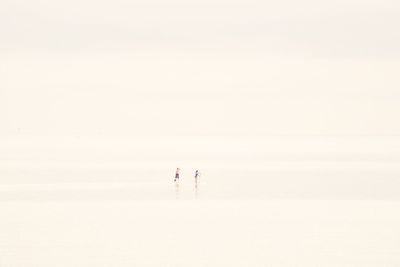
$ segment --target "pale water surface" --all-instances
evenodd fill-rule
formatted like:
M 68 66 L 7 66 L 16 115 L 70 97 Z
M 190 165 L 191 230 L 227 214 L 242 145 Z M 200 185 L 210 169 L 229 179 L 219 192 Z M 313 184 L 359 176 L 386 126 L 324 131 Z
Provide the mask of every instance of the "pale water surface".
M 197 146 L 176 146 L 191 140 L 157 140 L 97 142 L 85 140 L 52 140 L 35 142 L 14 138 L 1 143 L 0 162 L 0 267 L 33 266 L 266 266 L 400 266 L 400 142 L 398 137 L 271 137 L 256 140 L 236 139 L 200 138 Z M 172 181 L 176 166 L 182 167 L 182 178 L 178 185 Z M 198 167 L 202 174 L 196 184 L 192 173 Z

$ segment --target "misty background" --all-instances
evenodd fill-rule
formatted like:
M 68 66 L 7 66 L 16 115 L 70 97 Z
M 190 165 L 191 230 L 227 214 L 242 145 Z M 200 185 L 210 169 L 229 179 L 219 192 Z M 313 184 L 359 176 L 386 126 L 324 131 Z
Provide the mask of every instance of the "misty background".
M 297 177 L 314 175 L 310 188 L 322 181 L 343 181 L 336 188 L 349 188 L 345 177 L 384 177 L 382 196 L 396 186 L 400 157 L 399 91 L 400 47 L 399 18 L 400 4 L 396 1 L 279 1 L 140 1 L 6 1 L 0 3 L 0 168 L 4 184 L 15 183 L 101 181 L 129 181 L 172 176 L 176 167 L 181 167 L 185 176 L 191 176 L 194 169 L 200 169 L 215 180 L 222 175 L 242 177 L 248 171 L 276 171 Z M 329 179 L 330 172 L 340 173 Z
M 398 76 L 400 49 L 399 17 L 400 5 L 397 1 L 282 1 L 278 3 L 265 1 L 110 1 L 70 1 L 61 3 L 52 1 L 1 1 L 0 16 L 0 128 L 2 136 L 63 135 L 112 136 L 219 135 L 226 136 L 287 134 L 360 135 L 400 135 L 400 124 L 396 122 L 400 112 L 398 105 L 400 80 Z
M 0 0 L 0 266 L 85 266 L 154 266 L 276 266 L 280 267 L 307 266 L 400 266 L 400 123 L 400 30 L 400 2 L 396 0 L 339 0 L 335 1 L 303 0 L 264 1 L 254 0 L 67 0 Z M 176 167 L 182 168 L 179 182 L 173 182 Z M 200 171 L 200 179 L 193 178 L 196 168 Z

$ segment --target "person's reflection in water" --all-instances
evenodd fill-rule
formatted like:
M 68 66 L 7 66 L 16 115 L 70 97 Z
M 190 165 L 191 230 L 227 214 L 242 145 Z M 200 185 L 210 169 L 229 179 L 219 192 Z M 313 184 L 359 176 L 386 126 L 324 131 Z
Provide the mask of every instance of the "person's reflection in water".
M 198 170 L 196 170 L 195 173 L 194 177 L 195 179 L 195 198 L 199 197 L 198 196 L 198 179 L 200 175 Z
M 195 178 L 195 198 L 199 197 L 198 196 L 198 180 L 199 179 Z
M 177 181 L 175 184 L 175 196 L 177 200 L 179 197 L 179 184 Z
M 194 195 L 196 199 L 198 195 L 198 187 L 199 187 L 198 183 L 198 179 L 200 176 L 199 170 L 196 170 L 195 174 L 194 172 Z

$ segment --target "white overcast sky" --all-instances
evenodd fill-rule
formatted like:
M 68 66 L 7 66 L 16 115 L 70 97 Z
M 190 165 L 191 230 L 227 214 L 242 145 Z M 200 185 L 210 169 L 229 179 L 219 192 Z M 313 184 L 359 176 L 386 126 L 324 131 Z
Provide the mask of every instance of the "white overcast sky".
M 110 136 L 129 135 L 216 135 L 229 136 L 283 134 L 368 134 L 400 134 L 400 2 L 395 0 L 283 1 L 165 0 L 136 1 L 118 0 L 109 1 L 79 0 L 60 1 L 48 0 L 1 0 L 0 8 L 0 133 L 4 135 L 103 135 Z

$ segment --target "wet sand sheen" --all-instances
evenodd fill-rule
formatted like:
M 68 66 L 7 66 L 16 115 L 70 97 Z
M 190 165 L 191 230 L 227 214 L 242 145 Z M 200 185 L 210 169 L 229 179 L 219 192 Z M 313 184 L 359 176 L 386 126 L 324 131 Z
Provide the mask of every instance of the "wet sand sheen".
M 320 200 L 190 200 L 172 199 L 156 201 L 145 200 L 139 201 L 53 201 L 0 203 L 2 218 L 0 225 L 0 234 L 2 242 L 0 246 L 2 266 L 176 266 L 396 266 L 400 264 L 399 231 L 400 216 L 398 212 L 400 203 L 395 201 L 338 200 L 334 201 Z

